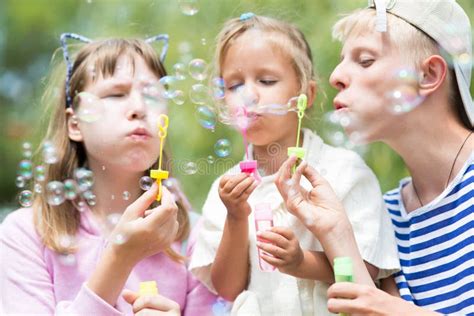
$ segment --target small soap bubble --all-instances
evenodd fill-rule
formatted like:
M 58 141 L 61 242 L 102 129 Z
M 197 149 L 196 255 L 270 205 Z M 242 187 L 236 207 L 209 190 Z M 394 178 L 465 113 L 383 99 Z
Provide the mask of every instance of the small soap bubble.
M 140 188 L 145 191 L 149 190 L 152 186 L 154 181 L 151 177 L 147 176 L 144 176 L 140 178 L 139 183 Z
M 394 74 L 391 79 L 393 86 L 386 94 L 389 106 L 391 111 L 396 114 L 400 114 L 410 112 L 424 101 L 424 98 L 419 93 L 419 81 L 418 76 L 415 71 L 408 69 L 401 69 Z
M 127 240 L 128 239 L 124 233 L 116 233 L 111 236 L 111 242 L 117 245 L 121 245 L 125 243 Z
M 48 204 L 52 205 L 53 206 L 57 206 L 61 204 L 65 201 L 65 194 L 64 185 L 62 182 L 56 181 L 52 181 L 47 184 L 46 189 L 46 196 Z
M 207 106 L 199 106 L 196 111 L 196 114 L 199 124 L 203 127 L 207 129 L 214 130 L 216 125 L 216 116 L 214 112 Z
M 186 67 L 184 63 L 176 63 L 173 67 L 174 72 L 174 76 L 175 76 L 177 80 L 185 80 L 186 78 Z
M 323 114 L 321 133 L 328 143 L 334 146 L 342 146 L 347 140 L 346 135 L 340 123 L 342 115 L 336 111 L 331 111 Z
M 207 41 L 206 38 L 201 38 L 201 43 L 203 46 L 207 45 Z
M 26 151 L 27 150 L 31 150 L 32 148 L 32 147 L 31 143 L 27 142 L 24 142 L 22 145 L 22 149 Z
M 34 172 L 34 176 L 36 181 L 41 182 L 45 181 L 46 176 L 45 175 L 46 171 L 44 166 L 42 165 L 37 165 L 35 168 Z
M 24 178 L 28 180 L 32 178 L 33 174 L 33 163 L 29 160 L 25 160 L 27 159 L 20 161 L 19 165 L 18 166 L 18 174 Z
M 106 224 L 107 224 L 109 229 L 113 229 L 119 222 L 121 218 L 122 214 L 118 213 L 112 213 L 107 216 L 107 220 Z
M 69 179 L 68 179 L 64 181 L 64 190 L 65 198 L 68 200 L 74 200 L 78 195 L 79 188 L 75 180 Z
M 34 186 L 34 192 L 38 194 L 41 194 L 43 190 L 41 183 L 35 183 Z
M 64 248 L 69 248 L 74 246 L 75 242 L 76 242 L 74 237 L 70 235 L 63 235 L 59 236 L 59 245 Z
M 181 11 L 184 15 L 191 16 L 195 15 L 199 10 L 198 5 L 198 1 L 196 0 L 179 0 L 179 6 Z
M 164 180 L 163 179 L 162 183 L 166 188 L 171 189 L 175 186 L 175 181 L 177 181 L 173 178 L 169 178 Z
M 181 105 L 185 103 L 185 95 L 183 91 L 181 90 L 176 90 L 175 93 L 175 95 L 172 100 L 176 105 Z
M 219 297 L 216 301 L 212 306 L 212 311 L 214 316 L 225 316 L 230 315 L 232 306 L 232 303 L 229 302 Z
M 129 200 L 131 195 L 130 192 L 126 191 L 125 190 L 122 194 L 123 199 L 125 200 Z
M 89 206 L 93 206 L 96 205 L 96 195 L 91 191 L 86 191 L 82 193 L 83 198 L 84 198 Z
M 83 212 L 86 211 L 87 207 L 87 203 L 86 202 L 81 200 L 81 202 L 80 200 L 77 204 L 77 208 L 79 212 Z
M 32 151 L 30 150 L 24 150 L 22 154 L 25 159 L 30 159 L 32 156 Z
M 192 102 L 199 105 L 203 105 L 209 102 L 210 98 L 209 99 L 210 94 L 209 90 L 205 85 L 201 84 L 194 84 L 191 88 L 189 95 Z
M 103 117 L 104 113 L 104 108 L 102 100 L 94 94 L 87 92 L 80 92 L 75 96 L 74 101 L 74 105 L 76 108 L 76 115 L 79 120 L 86 123 L 91 123 L 95 122 L 99 120 Z
M 212 164 L 216 161 L 215 160 L 214 156 L 210 155 L 207 157 L 207 162 L 210 164 Z
M 22 207 L 31 207 L 33 203 L 33 196 L 34 198 L 33 192 L 32 192 L 29 190 L 25 190 L 21 192 L 20 193 L 18 197 L 19 202 Z
M 52 143 L 48 141 L 43 144 L 42 153 L 43 157 L 43 161 L 47 164 L 53 164 L 57 163 L 59 159 L 58 156 L 57 151 L 55 147 Z
M 94 178 L 93 173 L 92 171 L 85 168 L 78 168 L 74 170 L 74 178 L 79 186 L 79 190 L 82 192 L 87 191 L 91 189 L 94 183 Z
M 212 91 L 214 99 L 219 100 L 223 99 L 225 96 L 225 83 L 223 79 L 219 77 L 215 77 L 212 81 Z
M 59 261 L 62 265 L 67 266 L 74 266 L 76 263 L 76 256 L 73 254 L 60 254 L 59 257 Z
M 201 59 L 194 59 L 189 62 L 188 67 L 189 72 L 192 78 L 199 81 L 206 79 L 207 75 L 206 70 L 207 72 L 207 65 L 205 61 Z
M 231 152 L 231 144 L 229 140 L 227 139 L 220 139 L 215 143 L 214 148 L 214 150 L 216 155 L 221 158 L 229 156 L 229 155 Z
M 188 162 L 184 165 L 184 169 L 183 170 L 185 174 L 189 175 L 193 175 L 193 174 L 197 173 L 198 169 L 197 164 L 193 162 Z
M 160 77 L 159 84 L 154 86 L 156 90 L 157 91 L 150 91 L 151 96 L 152 95 L 156 94 L 156 96 L 160 96 L 165 99 L 172 99 L 175 97 L 177 88 L 178 80 L 175 76 L 165 76 L 161 78 Z
M 15 180 L 15 184 L 17 188 L 24 188 L 26 184 L 27 180 L 22 176 L 20 175 L 18 176 L 17 176 Z

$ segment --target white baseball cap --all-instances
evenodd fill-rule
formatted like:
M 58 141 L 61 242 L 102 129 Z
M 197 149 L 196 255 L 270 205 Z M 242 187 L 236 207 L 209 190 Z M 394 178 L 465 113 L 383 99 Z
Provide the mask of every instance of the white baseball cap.
M 376 29 L 382 32 L 386 31 L 386 11 L 404 20 L 425 33 L 438 43 L 445 51 L 451 55 L 456 76 L 457 83 L 467 116 L 472 126 L 474 126 L 474 103 L 470 93 L 470 88 L 472 65 L 472 33 L 469 18 L 460 5 L 454 0 L 368 0 L 369 8 L 375 8 L 377 12 Z

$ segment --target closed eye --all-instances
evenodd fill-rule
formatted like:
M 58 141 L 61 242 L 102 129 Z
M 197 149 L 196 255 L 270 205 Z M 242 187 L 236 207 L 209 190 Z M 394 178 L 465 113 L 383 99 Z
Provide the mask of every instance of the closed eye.
M 375 61 L 374 59 L 364 59 L 359 62 L 359 63 L 362 67 L 366 68 L 371 66 Z
M 277 84 L 277 80 L 269 79 L 261 79 L 263 80 L 259 80 L 262 84 L 270 86 L 275 84 L 276 82 Z

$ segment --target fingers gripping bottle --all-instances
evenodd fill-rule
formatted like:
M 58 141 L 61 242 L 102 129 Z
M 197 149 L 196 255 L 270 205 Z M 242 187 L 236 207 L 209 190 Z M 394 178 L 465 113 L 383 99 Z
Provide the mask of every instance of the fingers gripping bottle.
M 255 205 L 254 211 L 255 225 L 256 232 L 263 231 L 267 230 L 273 227 L 273 217 L 271 207 L 269 203 L 261 203 Z M 263 260 L 260 256 L 265 252 L 257 247 L 259 258 L 259 267 L 261 271 L 266 272 L 270 272 L 275 270 L 275 267 Z M 267 242 L 267 240 L 263 239 L 257 237 L 257 240 L 261 242 Z

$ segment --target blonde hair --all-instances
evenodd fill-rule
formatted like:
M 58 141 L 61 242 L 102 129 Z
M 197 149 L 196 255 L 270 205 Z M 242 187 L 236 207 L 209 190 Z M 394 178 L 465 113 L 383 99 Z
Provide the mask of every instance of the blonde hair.
M 268 17 L 255 15 L 247 19 L 242 20 L 237 17 L 226 22 L 223 28 L 218 35 L 215 56 L 215 68 L 216 76 L 221 77 L 222 67 L 227 51 L 238 37 L 247 31 L 252 29 L 275 34 L 277 36 L 268 37 L 276 48 L 287 54 L 291 60 L 300 81 L 300 88 L 302 92 L 307 90 L 310 81 L 315 80 L 311 50 L 303 33 L 295 26 L 289 23 Z
M 70 83 L 71 99 L 81 92 L 88 82 L 97 80 L 99 74 L 103 77 L 113 76 L 117 60 L 122 56 L 128 56 L 132 64 L 136 56 L 142 57 L 149 68 L 158 78 L 166 76 L 166 71 L 155 51 L 150 45 L 139 39 L 105 39 L 86 44 L 78 51 L 74 63 Z M 66 109 L 65 77 L 66 71 L 63 63 L 54 67 L 50 80 L 50 84 L 47 88 L 43 97 L 43 102 L 47 103 L 48 109 L 45 113 L 49 121 L 47 131 L 42 143 L 49 142 L 57 149 L 58 163 L 47 165 L 45 173 L 46 177 L 44 183 L 51 181 L 62 181 L 73 177 L 73 173 L 76 168 L 84 166 L 87 162 L 87 156 L 83 143 L 71 141 L 68 136 Z M 80 214 L 72 202 L 68 200 L 58 206 L 51 206 L 43 194 L 39 194 L 35 198 L 33 206 L 35 226 L 45 246 L 60 253 L 70 253 L 75 251 L 74 245 L 66 245 L 60 240 L 64 236 L 75 236 L 80 224 Z M 172 191 L 177 197 L 179 230 L 175 240 L 182 241 L 188 237 L 190 229 L 188 213 L 190 207 L 178 187 L 173 186 Z M 164 251 L 175 260 L 183 260 L 181 256 L 169 248 Z M 164 167 L 169 165 L 168 155 L 164 154 L 163 159 Z M 58 86 L 62 86 L 58 94 Z M 91 66 L 94 70 L 91 76 Z
M 424 32 L 395 15 L 387 13 L 387 24 L 388 32 L 384 33 L 389 37 L 390 42 L 398 49 L 406 64 L 414 66 L 416 70 L 419 70 L 423 61 L 431 55 L 439 55 L 442 53 L 437 42 Z M 334 24 L 332 31 L 332 37 L 337 40 L 343 43 L 350 37 L 360 36 L 375 30 L 376 10 L 367 8 L 365 9 L 358 9 L 349 14 L 345 15 Z M 449 85 L 449 102 L 455 106 L 453 110 L 463 125 L 470 129 L 472 129 L 466 114 L 457 84 L 454 70 L 450 69 L 447 73 L 446 79 Z

